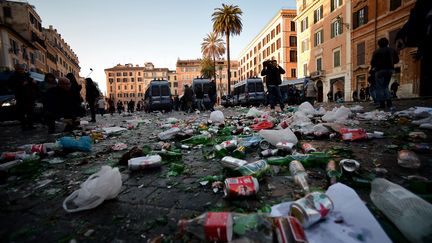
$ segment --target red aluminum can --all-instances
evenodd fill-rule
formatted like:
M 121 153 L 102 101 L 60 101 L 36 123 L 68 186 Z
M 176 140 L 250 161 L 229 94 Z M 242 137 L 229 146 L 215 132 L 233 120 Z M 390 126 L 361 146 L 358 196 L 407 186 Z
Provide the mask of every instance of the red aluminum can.
M 317 151 L 312 145 L 308 143 L 304 143 L 302 146 L 302 149 L 305 154 L 313 152 L 316 152 Z
M 239 177 L 229 178 L 225 179 L 225 186 L 224 191 L 225 197 L 247 196 L 255 195 L 258 191 L 259 189 L 259 185 L 258 181 L 255 177 L 251 176 L 241 176 L 243 177 Z
M 0 159 L 5 161 L 9 161 L 17 159 L 21 159 L 21 158 L 25 157 L 26 153 L 23 151 L 19 151 L 15 152 L 3 152 L 0 157 Z
M 277 241 L 279 243 L 306 243 L 308 242 L 303 228 L 299 221 L 294 217 L 290 216 L 286 216 L 288 217 L 278 217 L 273 220 L 275 226 L 275 230 Z

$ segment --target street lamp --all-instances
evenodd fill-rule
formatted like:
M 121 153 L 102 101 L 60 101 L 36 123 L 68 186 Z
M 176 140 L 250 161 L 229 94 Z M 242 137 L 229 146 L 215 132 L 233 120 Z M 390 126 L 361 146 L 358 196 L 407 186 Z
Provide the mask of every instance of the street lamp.
M 342 25 L 345 26 L 349 31 L 350 27 L 350 24 L 348 23 L 344 23 L 341 17 L 342 16 L 337 16 L 336 18 L 336 22 L 337 22 Z

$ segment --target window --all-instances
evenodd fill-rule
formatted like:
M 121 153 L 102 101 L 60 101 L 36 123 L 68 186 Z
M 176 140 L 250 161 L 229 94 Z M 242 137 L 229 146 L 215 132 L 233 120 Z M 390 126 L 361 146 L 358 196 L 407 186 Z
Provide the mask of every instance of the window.
M 142 91 L 141 86 L 140 84 L 138 87 L 138 91 Z
M 109 82 L 112 83 L 114 82 L 114 79 L 113 78 L 109 78 Z
M 127 85 L 124 85 L 124 89 L 127 90 Z
M 142 78 L 140 77 L 138 77 L 138 82 L 142 82 Z
M 309 50 L 309 38 L 306 38 L 308 39 L 303 40 L 301 44 L 301 51 L 302 53 Z
M 121 90 L 121 85 L 118 85 L 118 90 Z
M 113 73 L 109 73 L 108 76 L 111 77 L 113 76 Z
M 340 49 L 337 49 L 333 51 L 333 67 L 340 67 L 341 65 L 341 56 Z
M 331 0 L 331 12 L 335 11 L 334 10 L 342 5 L 342 0 Z
M 124 93 L 124 97 L 127 98 L 128 98 L 128 93 Z
M 281 47 L 281 39 L 279 38 L 276 42 L 276 49 L 280 49 Z M 254 65 L 256 62 L 256 57 L 254 60 Z
M 354 13 L 353 14 L 353 29 L 354 29 L 367 23 L 368 21 L 368 8 L 366 5 L 365 7 Z
M 117 82 L 121 82 L 121 79 L 119 78 L 116 79 Z
M 5 18 L 12 18 L 12 14 L 11 9 L 10 7 L 3 7 L 3 14 Z
M 132 85 L 130 85 L 130 89 L 133 90 L 134 86 Z
M 138 72 L 138 76 L 141 76 L 141 72 Z
M 323 18 L 323 7 L 322 5 L 314 11 L 314 23 L 316 23 Z
M 308 75 L 308 67 L 307 63 L 304 63 L 303 66 L 303 73 L 304 77 Z
M 390 0 L 390 11 L 392 11 L 396 9 L 401 6 L 401 0 Z
M 316 57 L 316 71 L 321 71 L 322 69 L 322 57 L 318 57 L 317 59 Z
M 134 82 L 134 78 L 131 78 L 131 82 Z
M 127 78 L 123 78 L 123 82 L 127 82 L 128 81 Z
M 129 72 L 129 76 L 132 76 L 133 75 L 132 72 Z
M 115 74 L 117 75 L 115 76 L 121 76 L 121 73 L 119 72 Z
M 294 68 L 292 69 L 291 70 L 291 77 L 296 77 L 296 69 Z
M 361 65 L 365 64 L 365 42 L 362 42 L 357 44 L 357 65 Z
M 276 27 L 276 34 L 279 34 L 280 32 L 280 25 L 279 23 Z
M 342 26 L 341 22 L 343 22 L 342 18 L 338 18 L 340 19 L 335 19 L 331 24 L 331 38 L 333 38 L 337 36 L 342 34 Z
M 118 98 L 122 98 L 122 94 L 120 93 L 118 93 Z
M 290 30 L 295 32 L 296 30 L 296 23 L 293 21 L 291 21 L 290 26 Z
M 127 76 L 127 72 L 123 72 L 123 76 Z
M 290 47 L 296 47 L 297 45 L 297 37 L 295 36 L 291 36 L 289 37 L 290 43 Z
M 275 36 L 275 30 L 272 30 L 271 33 L 271 38 L 272 40 Z
M 301 21 L 301 32 L 305 31 L 308 27 L 308 17 L 307 17 Z
M 176 89 L 178 86 L 178 82 L 174 82 L 173 85 Z
M 314 47 L 315 47 L 323 43 L 323 31 L 322 29 L 314 33 Z

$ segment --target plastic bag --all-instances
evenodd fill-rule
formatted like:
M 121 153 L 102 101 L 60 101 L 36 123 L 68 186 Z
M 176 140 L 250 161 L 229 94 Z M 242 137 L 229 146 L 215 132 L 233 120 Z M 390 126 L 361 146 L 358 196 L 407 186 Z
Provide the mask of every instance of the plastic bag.
M 96 207 L 101 204 L 105 200 L 112 199 L 116 197 L 119 193 L 122 185 L 121 176 L 118 168 L 112 168 L 109 166 L 102 166 L 100 171 L 90 176 L 86 181 L 81 184 L 81 188 L 75 191 L 64 200 L 63 204 L 63 208 L 68 212 L 76 212 L 91 209 Z
M 298 111 L 302 112 L 307 115 L 315 115 L 316 113 L 316 111 L 314 107 L 308 102 L 303 102 L 303 103 L 299 105 L 298 110 Z
M 338 121 L 339 122 L 347 120 L 350 115 L 352 114 L 350 109 L 347 108 L 343 106 L 337 108 L 336 107 L 331 111 L 326 112 L 326 113 L 322 118 L 323 121 L 330 122 L 334 122 Z
M 288 128 L 284 129 L 278 130 L 261 130 L 259 131 L 259 135 L 265 140 L 274 146 L 279 142 L 287 142 L 295 144 L 297 144 L 298 140 L 295 134 Z
M 79 151 L 90 152 L 92 147 L 92 138 L 91 140 L 90 136 L 82 136 L 77 140 L 72 137 L 64 137 L 60 138 L 59 143 L 62 147 L 64 149 L 68 149 L 76 151 Z
M 224 123 L 224 114 L 220 111 L 213 111 L 212 113 L 211 111 L 210 117 L 209 119 L 214 123 Z
M 250 109 L 246 115 L 246 117 L 251 118 L 259 117 L 263 115 L 265 112 L 259 110 L 255 107 L 254 107 L 250 108 Z

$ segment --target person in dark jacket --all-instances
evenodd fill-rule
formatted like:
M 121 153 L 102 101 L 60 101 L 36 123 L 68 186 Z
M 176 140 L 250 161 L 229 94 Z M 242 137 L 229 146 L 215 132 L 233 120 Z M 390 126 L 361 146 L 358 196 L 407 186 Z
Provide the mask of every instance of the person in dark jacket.
M 394 64 L 398 63 L 399 61 L 398 53 L 392 48 L 388 46 L 389 42 L 387 38 L 382 38 L 378 40 L 378 45 L 379 47 L 373 54 L 371 62 L 371 67 L 375 70 L 376 94 L 376 99 L 380 106 L 376 108 L 385 108 L 387 103 L 388 108 L 392 108 L 391 96 L 389 90 L 389 85 L 392 75 L 394 72 Z
M 265 76 L 266 81 L 267 89 L 269 93 L 269 101 L 271 109 L 274 110 L 276 102 L 279 103 L 279 104 L 281 111 L 284 109 L 284 104 L 281 93 L 279 85 L 281 84 L 281 74 L 285 74 L 285 70 L 277 64 L 276 60 L 271 60 L 273 61 L 264 61 L 263 64 L 263 69 L 261 72 L 261 76 Z
M 135 102 L 131 99 L 128 103 L 127 105 L 128 109 L 129 114 L 130 113 L 133 113 L 135 108 Z
M 82 88 L 83 87 L 79 84 L 78 83 L 75 77 L 72 73 L 68 73 L 66 76 L 70 81 L 71 85 L 70 90 L 72 92 L 73 96 L 73 102 L 74 102 L 79 106 L 81 106 L 81 104 L 83 101 L 83 99 L 80 92 Z M 83 110 L 81 115 L 84 115 L 84 111 Z
M 114 112 L 115 114 L 115 107 L 114 100 L 110 98 L 108 100 L 108 110 L 111 115 L 112 117 Z
M 192 106 L 193 98 L 194 94 L 192 89 L 187 85 L 185 85 L 184 88 L 184 94 L 183 96 L 186 107 L 186 112 L 191 113 L 193 110 Z
M 95 84 L 91 78 L 87 78 L 85 79 L 86 83 L 86 100 L 89 106 L 91 114 L 91 121 L 89 122 L 96 122 L 96 112 L 95 114 L 96 105 L 95 103 L 97 98 L 100 96 L 99 91 Z
M 38 94 L 38 88 L 36 82 L 31 78 L 29 73 L 26 70 L 26 64 L 15 64 L 15 71 L 9 79 L 8 82 L 15 92 L 15 96 L 18 115 L 21 122 L 21 126 L 23 130 L 34 129 L 33 122 L 33 112 L 35 105 L 35 101 Z
M 61 77 L 58 82 L 58 86 L 53 87 L 49 89 L 46 94 L 46 107 L 44 107 L 46 111 L 46 120 L 48 127 L 49 134 L 55 132 L 55 120 L 63 117 L 66 124 L 65 131 L 70 131 L 79 125 L 79 113 L 80 105 L 75 102 L 74 98 L 75 94 L 71 88 L 71 82 L 66 77 Z
M 215 80 L 213 78 L 209 84 L 209 89 L 208 93 L 210 101 L 210 111 L 214 111 L 214 106 L 216 102 L 217 93 L 216 88 Z
M 124 110 L 123 102 L 119 100 L 117 103 L 117 111 L 120 115 Z
M 197 85 L 195 89 L 195 94 L 197 106 L 197 109 L 200 111 L 204 111 L 205 109 L 203 102 L 204 96 L 204 94 L 202 88 Z

